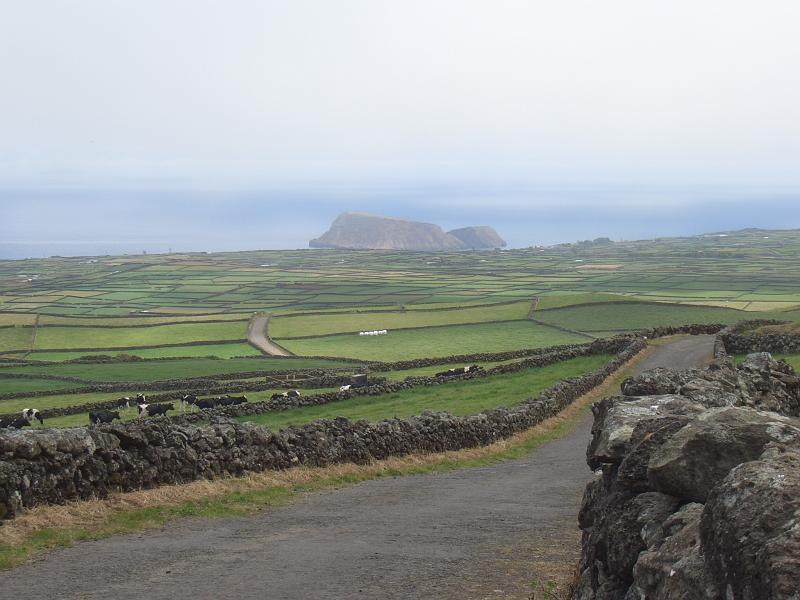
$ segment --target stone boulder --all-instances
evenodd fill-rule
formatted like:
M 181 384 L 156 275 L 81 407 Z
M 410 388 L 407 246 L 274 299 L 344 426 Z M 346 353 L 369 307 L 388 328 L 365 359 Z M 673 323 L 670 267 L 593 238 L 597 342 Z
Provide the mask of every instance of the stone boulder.
M 710 494 L 703 513 L 700 529 L 701 540 L 707 566 L 720 590 L 724 590 L 726 597 L 747 600 L 800 599 L 800 450 L 776 444 L 766 450 L 759 460 L 744 463 L 734 468 Z
M 776 414 L 745 408 L 728 407 L 709 409 L 675 433 L 653 452 L 647 471 L 648 478 L 653 488 L 689 501 L 705 502 L 711 489 L 725 478 L 730 470 L 741 463 L 757 459 L 769 442 L 778 442 L 800 445 L 800 420 L 794 419 Z
M 660 369 L 626 380 L 624 393 L 650 392 L 654 395 L 609 397 L 593 406 L 594 422 L 586 459 L 595 476 L 586 488 L 578 521 L 583 534 L 577 600 L 664 600 L 676 598 L 692 600 L 748 600 L 782 598 L 800 600 L 800 418 L 796 418 L 799 386 L 792 366 L 757 353 L 736 367 L 732 361 L 718 361 L 705 369 L 673 373 Z

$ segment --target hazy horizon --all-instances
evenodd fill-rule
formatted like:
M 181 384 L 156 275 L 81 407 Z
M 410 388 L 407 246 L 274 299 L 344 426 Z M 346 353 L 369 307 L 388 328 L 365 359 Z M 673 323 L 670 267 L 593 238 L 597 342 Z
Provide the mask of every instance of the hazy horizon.
M 523 189 L 429 186 L 418 189 L 408 187 L 275 190 L 271 191 L 99 190 L 0 191 L 0 202 L 6 207 L 0 231 L 0 258 L 9 259 L 50 256 L 156 253 L 171 251 L 221 251 L 306 248 L 309 240 L 322 234 L 340 212 L 359 211 L 435 223 L 447 230 L 468 225 L 492 225 L 512 248 L 554 244 L 606 236 L 618 240 L 648 239 L 663 236 L 684 236 L 754 227 L 769 229 L 800 229 L 800 194 L 787 190 L 749 190 L 612 187 L 547 187 Z M 643 197 L 661 201 L 643 204 Z M 68 232 L 63 229 L 64 222 L 71 222 Z
M 79 3 L 52 3 L 45 12 L 30 2 L 6 2 L 0 27 L 0 65 L 4 78 L 0 119 L 0 257 L 38 256 L 91 247 L 99 252 L 303 247 L 342 211 L 358 210 L 437 223 L 447 229 L 474 224 L 492 224 L 513 247 L 606 236 L 621 239 L 690 234 L 746 227 L 800 227 L 800 80 L 795 73 L 800 51 L 800 3 L 785 0 L 709 2 L 633 0 L 543 2 L 524 0 L 407 0 L 276 1 L 234 0 L 225 3 L 85 0 Z

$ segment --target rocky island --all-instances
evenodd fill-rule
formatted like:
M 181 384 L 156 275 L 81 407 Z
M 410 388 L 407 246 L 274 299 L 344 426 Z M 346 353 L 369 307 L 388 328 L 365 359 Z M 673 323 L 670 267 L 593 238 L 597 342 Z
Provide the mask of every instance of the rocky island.
M 439 225 L 363 213 L 343 213 L 336 218 L 328 231 L 318 238 L 311 240 L 308 245 L 313 248 L 402 250 L 413 251 L 426 251 L 488 249 L 503 247 L 507 244 L 492 227 L 486 226 L 467 227 L 445 232 Z

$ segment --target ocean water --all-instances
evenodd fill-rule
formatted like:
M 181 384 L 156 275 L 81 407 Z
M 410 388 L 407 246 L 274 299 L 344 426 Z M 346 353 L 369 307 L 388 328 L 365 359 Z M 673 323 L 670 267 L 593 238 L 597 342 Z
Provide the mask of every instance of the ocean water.
M 469 225 L 492 225 L 511 247 L 546 245 L 605 236 L 615 240 L 687 235 L 752 227 L 773 228 L 800 228 L 800 192 L 782 189 L 729 189 L 718 187 L 589 186 L 405 185 L 373 186 L 297 186 L 281 190 L 37 189 L 0 190 L 0 259 L 17 259 L 29 257 L 156 253 L 172 251 L 231 251 L 235 250 L 305 248 L 309 240 L 323 233 L 339 212 L 362 211 L 436 223 L 446 230 Z

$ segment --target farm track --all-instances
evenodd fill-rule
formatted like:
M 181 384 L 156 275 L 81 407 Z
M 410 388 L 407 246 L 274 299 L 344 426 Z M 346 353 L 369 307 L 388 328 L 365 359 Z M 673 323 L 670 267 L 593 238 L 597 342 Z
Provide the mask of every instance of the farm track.
M 496 598 L 531 598 L 531 581 L 546 582 L 548 573 L 566 571 L 578 557 L 579 534 L 576 519 L 585 483 L 590 475 L 584 461 L 592 417 L 586 415 L 572 431 L 521 459 L 447 473 L 378 479 L 336 491 L 308 494 L 290 506 L 240 518 L 180 520 L 156 531 L 81 543 L 72 548 L 55 551 L 39 561 L 0 574 L 0 587 L 9 598 L 138 598 L 179 600 L 201 598 L 337 599 L 354 597 L 399 599 Z M 656 367 L 685 368 L 708 363 L 713 353 L 713 336 L 697 336 L 658 347 L 638 365 L 637 372 Z
M 261 315 L 253 318 L 250 322 L 247 333 L 247 341 L 252 345 L 266 354 L 274 356 L 294 356 L 292 353 L 272 341 L 266 334 L 269 321 L 269 316 Z

